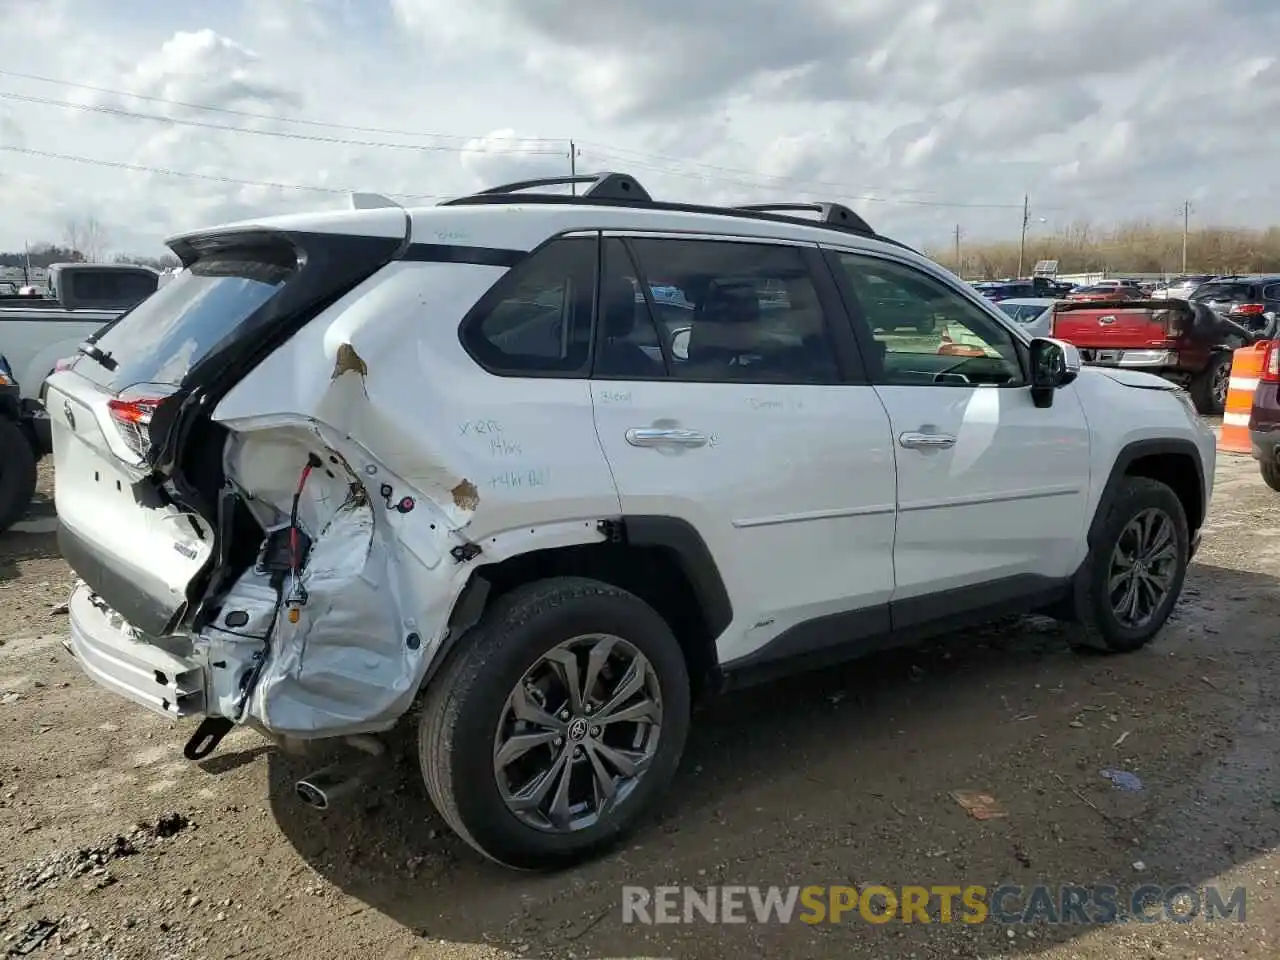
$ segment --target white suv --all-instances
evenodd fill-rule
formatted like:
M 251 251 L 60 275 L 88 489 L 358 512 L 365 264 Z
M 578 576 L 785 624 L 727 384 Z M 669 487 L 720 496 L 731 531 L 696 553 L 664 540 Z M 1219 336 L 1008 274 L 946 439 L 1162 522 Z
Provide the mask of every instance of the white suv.
M 840 206 L 715 209 L 653 201 L 631 177 L 601 174 L 580 197 L 535 191 L 560 180 L 520 183 L 413 211 L 362 195 L 356 210 L 265 219 L 180 236 L 169 244 L 187 267 L 49 380 L 61 549 L 82 580 L 71 597 L 69 647 L 94 681 L 170 717 L 204 716 L 185 752 L 203 757 L 233 724 L 249 724 L 282 742 L 340 737 L 376 754 L 378 738 L 419 703 L 421 768 L 431 797 L 455 831 L 491 859 L 520 868 L 561 866 L 596 854 L 634 825 L 677 770 L 696 698 L 788 668 L 805 668 L 1016 611 L 1040 611 L 1080 622 L 1079 642 L 1111 651 L 1135 650 L 1160 630 L 1175 603 L 1211 497 L 1215 439 L 1172 385 L 1144 373 L 1081 367 L 1073 346 L 1028 335 L 965 284 Z M 357 766 L 299 782 L 301 798 L 322 806 L 356 782 Z

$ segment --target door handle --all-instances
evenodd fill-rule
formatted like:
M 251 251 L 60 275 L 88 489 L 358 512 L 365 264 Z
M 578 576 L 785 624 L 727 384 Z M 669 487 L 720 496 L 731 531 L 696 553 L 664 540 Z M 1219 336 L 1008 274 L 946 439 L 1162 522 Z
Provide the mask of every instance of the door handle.
M 905 432 L 899 435 L 899 442 L 902 447 L 912 449 L 941 449 L 953 447 L 956 442 L 956 437 L 943 434 L 930 434 L 915 432 Z
M 672 428 L 631 428 L 626 431 L 625 438 L 630 445 L 638 447 L 651 447 L 672 446 L 693 448 L 705 446 L 708 441 L 707 435 L 697 431 Z

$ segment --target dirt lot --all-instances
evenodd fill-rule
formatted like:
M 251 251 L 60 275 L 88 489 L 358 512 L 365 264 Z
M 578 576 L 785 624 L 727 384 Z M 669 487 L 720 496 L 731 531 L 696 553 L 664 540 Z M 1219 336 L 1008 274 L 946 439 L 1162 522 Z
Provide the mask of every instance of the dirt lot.
M 1275 654 L 1280 594 L 1280 499 L 1264 487 L 1251 460 L 1227 457 L 1220 466 L 1210 528 L 1172 624 L 1150 648 L 1125 658 L 1082 657 L 1068 652 L 1059 628 L 1043 620 L 1007 623 L 724 699 L 700 718 L 666 812 L 619 855 L 563 876 L 510 874 L 483 862 L 444 828 L 425 796 L 406 742 L 395 744 L 387 777 L 341 809 L 317 814 L 294 800 L 291 784 L 313 764 L 269 749 L 252 732 L 236 732 L 204 763 L 190 765 L 179 752 L 192 728 L 150 716 L 89 684 L 58 644 L 65 618 L 54 611 L 72 582 L 49 531 L 52 506 L 38 503 L 24 529 L 0 539 L 0 799 L 0 947 L 11 955 L 140 958 L 482 958 L 515 956 L 600 957 L 953 957 L 1144 958 L 1274 957 L 1280 909 L 1280 773 L 1273 760 L 1280 737 L 1280 662 Z M 620 885 L 715 884 L 1000 884 L 1245 885 L 1248 920 L 1094 926 L 914 924 L 627 926 L 621 922 Z M 973 820 L 949 795 L 964 788 L 990 792 L 1009 813 L 999 820 Z M 1117 768 L 1140 776 L 1141 791 L 1122 792 L 1099 773 Z

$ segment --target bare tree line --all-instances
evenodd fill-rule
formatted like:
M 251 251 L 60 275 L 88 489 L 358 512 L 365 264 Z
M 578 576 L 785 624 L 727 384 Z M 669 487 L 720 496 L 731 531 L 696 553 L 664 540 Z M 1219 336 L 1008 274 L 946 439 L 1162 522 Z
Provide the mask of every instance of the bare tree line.
M 1037 260 L 1057 260 L 1059 273 L 1181 273 L 1183 264 L 1183 230 L 1140 220 L 1105 228 L 1084 220 L 1077 220 L 1048 235 L 1028 234 L 1023 272 L 1028 272 Z M 1186 238 L 1186 265 L 1188 272 L 1218 274 L 1280 272 L 1280 227 L 1257 229 L 1209 227 L 1188 231 Z M 1019 239 L 988 242 L 966 242 L 961 238 L 958 264 L 955 247 L 927 249 L 925 253 L 941 264 L 967 278 L 993 279 L 1015 275 L 1019 260 Z
M 63 227 L 61 243 L 38 242 L 21 251 L 0 251 L 0 266 L 20 268 L 27 265 L 41 269 L 57 262 L 109 262 L 146 265 L 159 269 L 178 265 L 178 259 L 171 254 L 159 257 L 134 255 L 111 251 L 109 231 L 96 216 L 88 216 L 68 218 Z

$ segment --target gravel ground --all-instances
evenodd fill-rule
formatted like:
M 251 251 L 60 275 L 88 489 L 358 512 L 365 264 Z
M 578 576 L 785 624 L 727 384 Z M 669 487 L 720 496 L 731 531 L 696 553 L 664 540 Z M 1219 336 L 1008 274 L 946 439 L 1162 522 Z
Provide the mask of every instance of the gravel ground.
M 1280 505 L 1248 459 L 1223 457 L 1208 533 L 1172 623 L 1149 649 L 1124 657 L 1074 656 L 1054 623 L 1016 620 L 726 698 L 701 715 L 665 811 L 617 856 L 550 878 L 507 872 L 483 862 L 448 832 L 424 795 L 408 739 L 395 740 L 385 776 L 343 807 L 317 814 L 294 800 L 291 784 L 320 760 L 281 755 L 248 730 L 234 733 L 211 758 L 191 765 L 179 753 L 192 727 L 151 716 L 92 686 L 59 646 L 71 573 L 58 557 L 47 498 L 34 506 L 29 522 L 0 538 L 0 840 L 0 947 L 11 956 L 109 958 L 274 958 L 305 953 L 321 958 L 675 957 L 1142 958 L 1276 957 L 1273 928 L 1280 917 L 1280 777 L 1273 760 L 1280 720 L 1275 618 L 1280 608 Z M 620 910 L 622 884 L 996 885 L 1002 882 L 1093 885 L 1184 884 L 1247 888 L 1247 922 L 1026 926 L 917 923 L 624 925 Z M 950 794 L 977 789 L 995 796 L 1008 816 L 984 821 L 969 817 Z M 1099 774 L 1106 768 L 1137 774 L 1143 789 L 1123 792 Z M 52 490 L 47 464 L 40 490 Z

